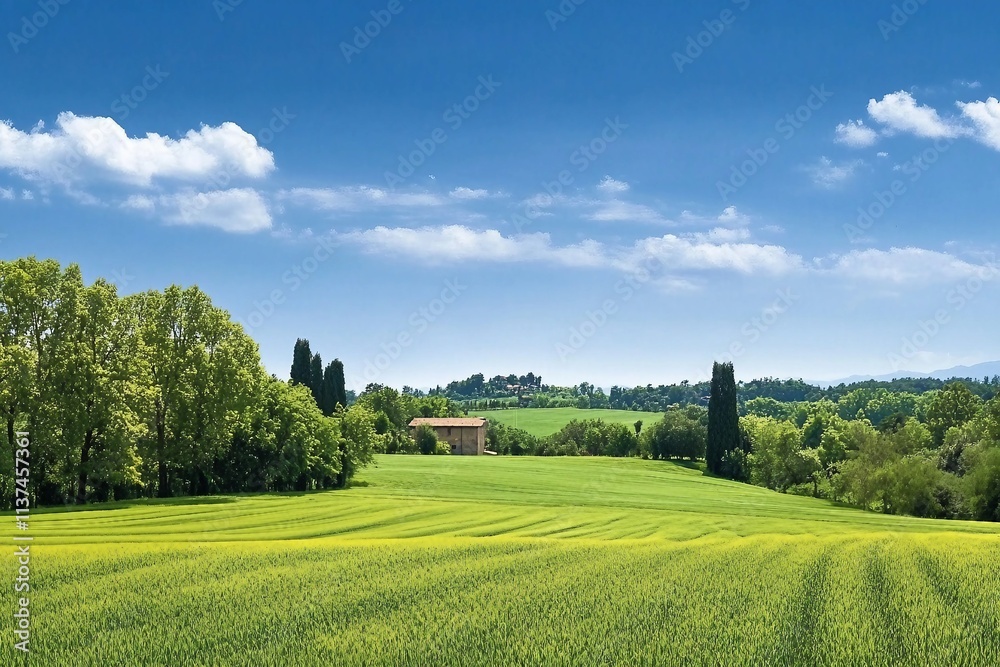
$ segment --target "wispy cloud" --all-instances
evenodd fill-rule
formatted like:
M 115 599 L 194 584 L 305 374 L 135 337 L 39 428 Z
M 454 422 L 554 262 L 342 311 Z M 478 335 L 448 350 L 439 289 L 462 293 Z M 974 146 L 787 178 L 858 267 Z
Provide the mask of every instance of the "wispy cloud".
M 854 175 L 857 169 L 865 164 L 862 160 L 835 163 L 823 155 L 816 164 L 804 168 L 810 175 L 814 184 L 826 189 L 833 189 L 849 181 Z
M 272 225 L 272 219 L 266 202 L 259 192 L 249 188 L 204 192 L 184 192 L 160 196 L 132 195 L 121 203 L 121 208 L 151 215 L 156 215 L 169 224 L 189 226 L 207 226 L 234 233 L 252 233 L 270 229 Z

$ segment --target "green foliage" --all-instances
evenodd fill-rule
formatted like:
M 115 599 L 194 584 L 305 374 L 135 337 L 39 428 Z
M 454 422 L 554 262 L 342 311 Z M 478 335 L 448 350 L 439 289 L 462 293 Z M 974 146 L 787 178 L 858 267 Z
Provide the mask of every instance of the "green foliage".
M 927 423 L 931 430 L 935 446 L 940 446 L 944 441 L 945 435 L 950 428 L 962 426 L 976 416 L 982 404 L 981 398 L 973 394 L 964 383 L 955 382 L 947 385 L 936 395 L 928 408 L 927 415 Z
M 539 441 L 537 437 L 524 430 L 513 427 L 490 418 L 487 422 L 486 441 L 486 448 L 499 454 L 517 456 L 534 454 L 539 448 Z
M 642 454 L 648 458 L 666 460 L 674 458 L 687 459 L 693 461 L 705 457 L 707 434 L 707 428 L 700 420 L 691 416 L 683 409 L 668 410 L 661 420 L 643 432 L 640 439 Z
M 353 443 L 341 452 L 337 422 L 325 419 L 314 403 L 300 401 L 303 394 L 265 376 L 255 342 L 197 287 L 177 287 L 119 297 L 113 285 L 102 280 L 86 286 L 75 264 L 62 269 L 56 262 L 28 258 L 0 263 L 0 413 L 3 417 L 0 489 L 5 492 L 0 505 L 10 505 L 13 463 L 6 461 L 15 430 L 29 431 L 32 447 L 31 496 L 40 505 L 159 496 L 205 494 L 225 491 L 307 489 L 343 485 L 352 471 L 370 459 L 370 454 L 352 455 Z M 307 340 L 296 344 L 297 363 L 309 352 Z
M 706 460 L 709 472 L 737 479 L 743 479 L 745 472 L 743 468 L 745 451 L 739 428 L 739 419 L 737 403 L 737 391 L 733 367 L 732 363 L 714 363 L 713 368 L 708 416 Z
M 437 434 L 434 428 L 426 424 L 422 424 L 415 429 L 413 436 L 418 451 L 422 454 L 426 455 L 435 453 L 438 446 L 438 441 Z

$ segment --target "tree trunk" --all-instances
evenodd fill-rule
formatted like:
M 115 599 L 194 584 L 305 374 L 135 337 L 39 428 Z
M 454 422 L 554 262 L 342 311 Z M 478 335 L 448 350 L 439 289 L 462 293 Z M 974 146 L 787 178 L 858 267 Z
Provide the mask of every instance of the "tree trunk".
M 88 477 L 88 471 L 89 457 L 93 443 L 93 429 L 89 429 L 86 434 L 84 445 L 81 454 L 81 461 L 80 465 L 76 501 L 77 505 L 83 505 L 86 501 L 86 493 Z
M 164 416 L 161 408 L 157 405 L 157 422 L 156 426 L 157 432 L 158 483 L 158 496 L 162 498 L 171 497 L 168 480 L 166 460 L 166 452 Z
M 12 453 L 17 450 L 14 415 L 13 410 L 10 410 L 8 414 L 6 422 L 7 430 L 7 439 L 12 449 Z

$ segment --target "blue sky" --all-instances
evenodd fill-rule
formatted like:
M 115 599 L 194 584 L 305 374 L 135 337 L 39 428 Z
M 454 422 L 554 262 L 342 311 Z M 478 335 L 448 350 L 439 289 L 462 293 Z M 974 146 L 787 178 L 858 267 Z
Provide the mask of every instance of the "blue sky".
M 1000 19 L 996 3 L 884 2 L 814 5 L 747 0 L 632 6 L 598 0 L 486 3 L 392 1 L 335 3 L 224 0 L 107 7 L 85 0 L 6 3 L 0 16 L 0 119 L 0 257 L 32 254 L 80 264 L 88 278 L 110 277 L 127 293 L 179 283 L 200 285 L 256 337 L 268 370 L 286 377 L 295 338 L 307 336 L 327 360 L 340 356 L 354 389 L 370 381 L 424 387 L 470 375 L 534 371 L 550 383 L 645 384 L 704 378 L 714 359 L 733 359 L 739 377 L 786 376 L 820 379 L 904 369 L 921 371 L 996 359 L 996 212 L 1000 200 L 1000 84 L 995 75 L 1000 45 L 981 30 Z

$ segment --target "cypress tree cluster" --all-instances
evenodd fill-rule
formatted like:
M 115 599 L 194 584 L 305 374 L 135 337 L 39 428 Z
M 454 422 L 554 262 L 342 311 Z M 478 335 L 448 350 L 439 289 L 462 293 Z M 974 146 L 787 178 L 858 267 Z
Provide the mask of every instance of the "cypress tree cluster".
M 297 339 L 293 353 L 293 360 L 290 372 L 290 379 L 293 384 L 300 384 L 309 388 L 318 406 L 326 416 L 331 416 L 336 410 L 338 405 L 346 409 L 347 405 L 346 383 L 343 364 L 338 358 L 324 367 L 320 353 L 313 354 L 308 339 Z

